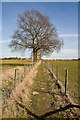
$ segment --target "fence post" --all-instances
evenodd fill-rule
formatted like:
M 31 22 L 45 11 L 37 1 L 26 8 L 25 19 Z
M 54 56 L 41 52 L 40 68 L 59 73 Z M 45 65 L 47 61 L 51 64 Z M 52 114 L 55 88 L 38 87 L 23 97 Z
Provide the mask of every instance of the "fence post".
M 68 80 L 68 70 L 66 70 L 65 75 L 65 95 L 66 93 Z
M 52 73 L 53 75 L 54 64 L 52 64 Z
M 14 88 L 16 88 L 16 77 L 17 73 L 16 75 L 16 70 L 15 68 L 15 72 L 14 81 Z
M 58 81 L 58 65 L 56 68 L 56 75 Z

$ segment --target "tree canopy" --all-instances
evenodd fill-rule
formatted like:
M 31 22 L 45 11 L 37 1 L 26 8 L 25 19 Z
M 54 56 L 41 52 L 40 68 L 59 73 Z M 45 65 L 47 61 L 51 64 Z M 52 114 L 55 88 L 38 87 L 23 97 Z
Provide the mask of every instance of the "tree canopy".
M 60 39 L 57 33 L 57 30 L 56 29 L 50 21 L 49 17 L 42 14 L 39 11 L 35 10 L 27 10 L 29 11 L 24 11 L 24 12 L 21 16 L 19 13 L 18 18 L 18 28 L 14 33 L 12 37 L 12 39 L 9 45 L 12 49 L 13 50 L 21 50 L 32 49 L 34 57 L 34 61 L 38 60 L 37 59 L 37 57 L 38 53 L 43 54 L 48 54 L 54 51 L 54 50 L 59 51 L 63 45 L 63 40 Z

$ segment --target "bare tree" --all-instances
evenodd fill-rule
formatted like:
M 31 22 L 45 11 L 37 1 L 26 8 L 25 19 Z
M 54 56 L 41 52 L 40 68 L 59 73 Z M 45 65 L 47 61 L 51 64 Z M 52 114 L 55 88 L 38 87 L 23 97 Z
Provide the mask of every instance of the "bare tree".
M 22 15 L 17 16 L 19 17 L 18 22 L 18 30 L 13 34 L 11 43 L 9 45 L 12 49 L 13 50 L 22 50 L 31 49 L 33 50 L 34 60 L 34 61 L 38 61 L 37 60 L 38 53 L 42 54 L 40 53 L 47 54 L 53 52 L 55 49 L 56 51 L 60 50 L 61 46 L 63 45 L 63 41 L 59 39 L 59 37 L 57 33 L 57 31 L 53 25 L 50 21 L 48 16 L 46 16 L 42 15 L 39 11 L 35 10 L 30 10 L 32 11 L 27 10 L 29 11 L 25 11 Z

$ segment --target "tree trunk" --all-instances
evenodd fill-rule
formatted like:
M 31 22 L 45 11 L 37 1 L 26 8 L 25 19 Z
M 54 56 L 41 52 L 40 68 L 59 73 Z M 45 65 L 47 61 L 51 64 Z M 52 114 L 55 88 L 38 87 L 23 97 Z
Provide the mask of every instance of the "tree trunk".
M 37 62 L 38 53 L 38 49 L 36 52 L 36 60 Z
M 34 48 L 33 51 L 33 61 L 36 62 L 36 53 Z
M 37 51 L 33 50 L 33 58 L 34 62 L 37 62 L 38 50 Z
M 35 63 L 36 61 L 36 52 L 34 50 L 33 55 L 33 59 Z

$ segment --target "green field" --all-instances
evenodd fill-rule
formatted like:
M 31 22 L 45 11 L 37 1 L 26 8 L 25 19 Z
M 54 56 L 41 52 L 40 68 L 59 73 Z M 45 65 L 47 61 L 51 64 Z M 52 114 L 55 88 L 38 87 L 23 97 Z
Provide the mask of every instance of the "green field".
M 9 69 L 13 68 L 17 66 L 23 66 L 25 64 L 32 64 L 34 62 L 31 60 L 0 60 L 0 73 L 2 69 L 2 72 L 4 72 Z
M 13 64 L 11 63 L 16 64 L 29 64 L 33 62 L 32 60 L 0 60 L 0 63 L 5 64 Z
M 62 81 L 64 84 L 65 78 L 65 71 L 68 70 L 68 87 L 71 92 L 72 92 L 72 96 L 75 97 L 77 97 L 78 93 L 78 61 L 76 60 L 48 60 L 47 63 L 48 61 L 50 65 L 54 64 L 54 72 L 56 75 L 56 70 L 58 65 L 58 79 Z
M 65 101 L 65 97 L 61 96 L 60 91 L 61 90 L 56 87 L 55 86 L 55 80 L 52 76 L 52 75 L 45 65 L 44 63 L 43 65 L 43 60 L 37 70 L 39 70 L 38 71 L 36 75 L 34 79 L 33 77 L 33 85 L 30 87 L 29 85 L 30 97 L 30 101 L 29 106 L 27 106 L 28 109 L 37 115 L 39 115 L 39 116 L 46 113 L 46 112 L 51 111 L 57 109 L 57 107 L 65 106 L 68 103 Z M 78 61 L 66 60 L 48 60 L 49 66 L 51 69 L 53 63 L 54 65 L 54 72 L 56 76 L 56 69 L 58 65 L 58 76 L 59 80 L 61 80 L 64 84 L 65 76 L 65 70 L 67 69 L 69 74 L 68 79 L 68 87 L 70 90 L 72 96 L 70 97 L 76 98 L 77 93 L 78 95 Z M 14 66 L 11 65 L 7 66 L 2 64 L 3 67 L 6 67 L 1 69 L 4 69 L 4 72 L 1 72 L 5 75 L 4 76 L 2 80 L 2 88 L 3 88 L 5 92 L 3 94 L 2 92 L 3 101 L 3 111 L 6 107 L 7 108 L 4 104 L 7 105 L 6 102 L 11 94 L 12 90 L 15 89 L 20 82 L 19 81 L 24 79 L 24 66 L 15 66 L 17 69 L 17 67 L 21 70 L 18 72 L 17 70 L 16 87 L 14 87 L 14 70 Z M 61 114 L 56 114 L 52 116 L 50 116 L 50 119 L 55 117 L 55 118 L 68 116 L 70 111 L 66 111 L 64 112 L 59 113 Z M 26 97 L 26 92 L 23 92 L 22 90 L 23 97 L 25 95 Z M 20 117 L 22 117 L 21 114 L 24 114 L 25 111 L 20 113 Z M 28 70 L 29 66 L 26 66 L 26 70 Z M 12 64 L 10 59 L 10 62 L 9 61 L 7 62 L 6 63 L 11 63 Z M 28 89 L 27 83 L 26 85 L 26 89 Z M 14 61 L 17 65 L 17 61 L 14 60 Z M 28 74 L 28 71 L 26 71 L 26 74 Z M 19 111 L 17 111 L 17 114 L 19 114 Z M 20 63 L 19 60 L 18 63 Z M 28 63 L 27 60 L 26 63 Z M 30 63 L 32 63 L 31 60 Z M 7 71 L 5 70 L 8 69 Z M 19 97 L 21 98 L 20 95 Z M 21 107 L 20 110 L 22 109 Z M 4 62 L 5 64 L 5 60 Z M 76 100 L 78 99 L 74 99 Z M 76 101 L 75 103 L 77 103 Z M 35 71 L 34 72 L 35 74 Z M 7 74 L 8 73 L 10 74 Z
M 0 63 L 0 71 L 2 75 L 2 89 L 6 92 L 3 93 L 3 97 L 7 96 L 12 90 L 14 87 L 15 73 L 15 67 L 16 69 L 16 84 L 15 82 L 16 85 L 20 83 L 24 78 L 24 72 L 25 70 L 25 75 L 28 74 L 30 67 L 29 69 L 29 65 L 32 65 L 33 61 L 31 60 L 2 60 L 1 62 L 0 60 L 1 65 Z M 28 65 L 24 67 L 24 64 Z

